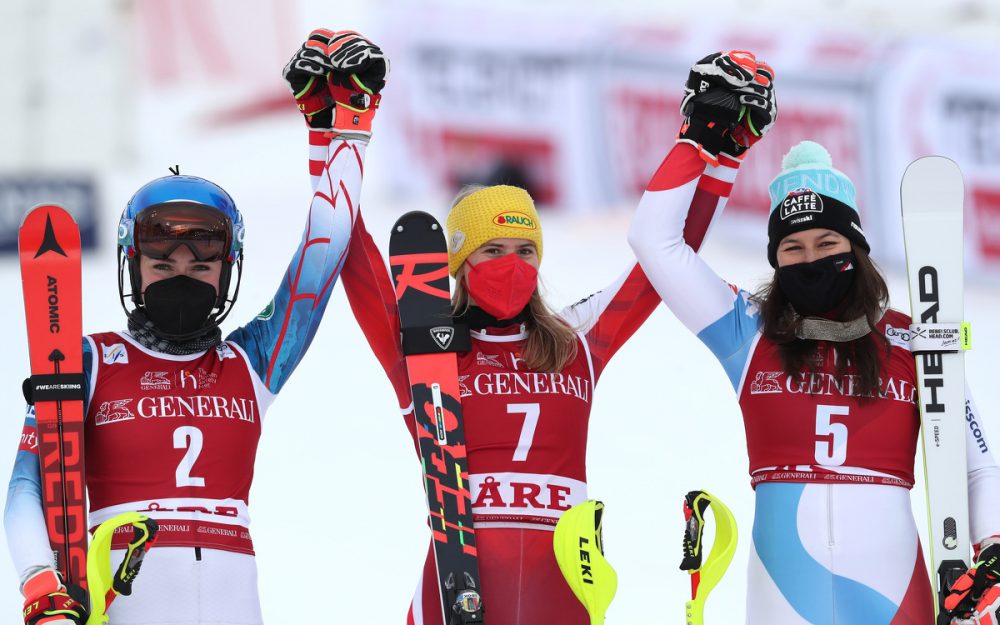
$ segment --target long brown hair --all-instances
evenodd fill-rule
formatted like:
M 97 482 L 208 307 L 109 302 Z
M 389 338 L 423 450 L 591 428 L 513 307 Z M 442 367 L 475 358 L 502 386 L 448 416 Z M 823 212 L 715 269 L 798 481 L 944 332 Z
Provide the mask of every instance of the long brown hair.
M 541 296 L 537 286 L 528 303 L 529 316 L 525 322 L 527 337 L 521 357 L 530 369 L 542 372 L 558 372 L 576 358 L 578 346 L 575 330 L 549 308 Z M 464 284 L 464 268 L 459 271 L 452 301 L 452 311 L 455 316 L 463 314 L 470 307 L 470 298 Z
M 880 357 L 889 355 L 890 346 L 886 338 L 877 331 L 875 326 L 888 304 L 888 288 L 880 271 L 864 249 L 852 243 L 851 247 L 856 259 L 854 281 L 837 312 L 835 320 L 844 321 L 865 317 L 871 332 L 863 337 L 847 342 L 832 342 L 836 357 L 837 375 L 843 375 L 852 363 L 859 380 L 859 390 L 862 397 L 877 396 L 880 390 Z M 797 338 L 797 332 L 804 318 L 795 313 L 780 287 L 775 273 L 770 282 L 762 286 L 752 297 L 761 312 L 761 335 L 777 344 L 785 373 L 793 376 L 805 369 L 816 371 L 818 341 Z

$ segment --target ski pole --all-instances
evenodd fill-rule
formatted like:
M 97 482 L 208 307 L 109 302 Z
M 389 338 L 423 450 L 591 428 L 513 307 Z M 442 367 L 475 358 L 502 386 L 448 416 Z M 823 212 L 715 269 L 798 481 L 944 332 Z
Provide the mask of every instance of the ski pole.
M 102 523 L 96 530 L 87 555 L 87 570 L 89 583 L 90 605 L 91 614 L 87 621 L 87 625 L 108 625 L 107 609 L 117 596 L 131 594 L 133 582 L 139 571 L 146 552 L 154 544 L 158 526 L 154 520 L 137 512 L 127 512 L 118 515 Z M 113 577 L 111 571 L 110 554 L 113 535 L 117 529 L 131 524 L 134 531 L 133 538 L 126 547 L 126 552 Z
M 563 575 L 573 592 L 589 613 L 592 625 L 603 625 L 606 612 L 617 590 L 617 574 L 603 556 L 602 521 L 604 503 L 594 500 L 588 500 L 573 507 L 564 513 L 557 523 L 553 538 L 554 550 L 557 562 Z
M 692 599 L 685 604 L 687 625 L 703 625 L 704 604 L 709 594 L 725 573 L 733 557 L 738 539 L 738 534 L 735 519 L 729 509 L 718 499 L 706 491 L 691 491 L 686 496 L 684 502 L 685 528 L 683 544 L 684 555 L 680 568 L 688 572 L 691 577 L 691 591 Z M 703 535 L 705 524 L 705 511 L 710 508 L 716 524 L 715 536 L 709 554 L 702 565 L 703 547 Z

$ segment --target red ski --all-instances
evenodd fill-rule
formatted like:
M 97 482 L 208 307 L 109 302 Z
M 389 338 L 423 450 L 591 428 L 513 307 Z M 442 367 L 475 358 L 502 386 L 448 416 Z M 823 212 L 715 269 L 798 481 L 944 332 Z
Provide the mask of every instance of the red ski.
M 56 205 L 40 205 L 25 216 L 19 231 L 19 249 L 31 368 L 31 374 L 25 391 L 35 406 L 45 521 L 57 568 L 66 583 L 87 589 L 86 575 L 88 538 L 83 449 L 85 387 L 82 369 L 82 306 L 80 236 L 78 225 L 66 210 Z

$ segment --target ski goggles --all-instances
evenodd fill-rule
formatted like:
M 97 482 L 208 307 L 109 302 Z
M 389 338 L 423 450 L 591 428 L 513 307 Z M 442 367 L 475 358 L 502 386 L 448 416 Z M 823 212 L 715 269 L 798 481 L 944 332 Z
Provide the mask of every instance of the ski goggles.
M 146 207 L 136 217 L 134 223 L 134 242 L 136 250 L 140 255 L 159 260 L 167 259 L 181 244 L 187 246 L 198 262 L 208 262 L 227 259 L 232 242 L 232 224 L 230 219 L 220 211 L 204 205 L 188 202 L 170 202 Z

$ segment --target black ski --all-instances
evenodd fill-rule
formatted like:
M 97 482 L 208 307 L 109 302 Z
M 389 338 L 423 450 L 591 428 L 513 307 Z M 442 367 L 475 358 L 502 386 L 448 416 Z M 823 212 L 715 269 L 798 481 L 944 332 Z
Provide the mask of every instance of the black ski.
M 390 263 L 400 315 L 402 344 L 409 376 L 419 451 L 429 512 L 444 623 L 451 625 L 484 623 L 469 482 L 464 430 L 459 389 L 456 351 L 468 351 L 470 344 L 468 329 L 455 326 L 451 312 L 447 246 L 442 228 L 432 215 L 415 210 L 404 215 L 393 226 L 390 241 Z

